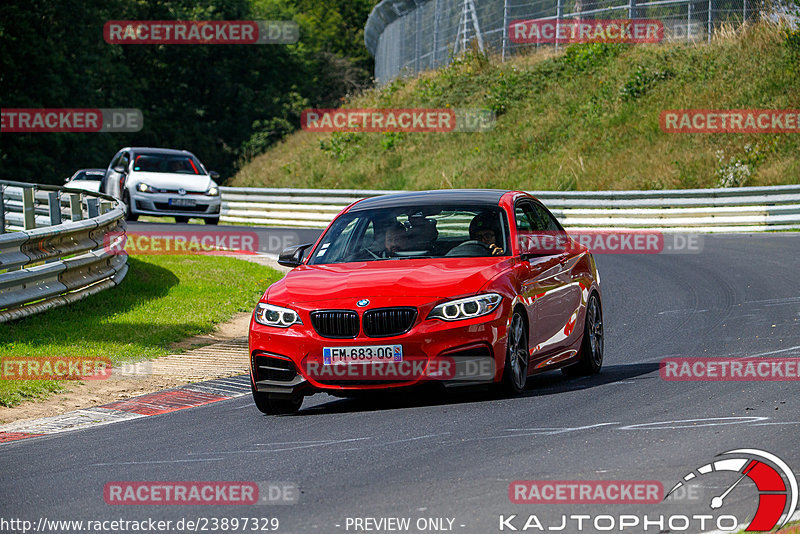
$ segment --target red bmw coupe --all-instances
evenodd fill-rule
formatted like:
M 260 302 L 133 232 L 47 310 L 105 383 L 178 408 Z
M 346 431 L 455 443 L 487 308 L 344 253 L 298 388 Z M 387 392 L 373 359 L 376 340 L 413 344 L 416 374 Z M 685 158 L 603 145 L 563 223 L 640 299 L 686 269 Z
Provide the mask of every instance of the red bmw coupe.
M 319 392 L 346 395 L 365 390 L 408 387 L 432 380 L 451 386 L 489 382 L 511 395 L 523 392 L 529 375 L 558 368 L 569 375 L 599 373 L 603 360 L 603 326 L 599 276 L 592 254 L 569 238 L 555 217 L 535 198 L 523 192 L 492 190 L 445 190 L 391 194 L 357 201 L 342 211 L 315 243 L 285 249 L 278 262 L 295 268 L 265 291 L 254 312 L 249 331 L 252 394 L 257 407 L 266 414 L 293 413 L 300 409 L 304 396 Z M 538 236 L 555 236 L 570 245 L 549 250 L 528 245 Z

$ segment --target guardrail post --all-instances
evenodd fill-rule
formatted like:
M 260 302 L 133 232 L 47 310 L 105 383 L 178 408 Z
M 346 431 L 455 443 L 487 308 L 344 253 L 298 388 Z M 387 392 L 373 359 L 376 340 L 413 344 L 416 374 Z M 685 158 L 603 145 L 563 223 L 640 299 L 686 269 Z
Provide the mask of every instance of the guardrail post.
M 431 69 L 435 69 L 438 65 L 436 61 L 439 44 L 438 42 L 439 38 L 440 28 L 440 0 L 435 0 L 434 9 L 434 22 L 433 39 L 432 58 Z
M 22 190 L 23 214 L 23 226 L 25 230 L 35 229 L 36 225 L 35 216 L 34 193 L 34 187 L 23 187 Z
M 86 202 L 87 206 L 87 210 L 88 218 L 94 218 L 99 216 L 98 199 L 94 198 L 88 198 Z
M 707 39 L 709 43 L 711 42 L 712 28 L 712 0 L 709 0 L 708 3 L 707 29 Z
M 0 234 L 5 233 L 5 219 L 4 194 L 4 186 L 0 185 Z
M 505 61 L 507 53 L 507 43 L 509 38 L 508 33 L 509 20 L 508 19 L 508 0 L 504 0 L 503 13 L 503 21 L 502 44 L 501 61 Z
M 55 191 L 48 193 L 48 201 L 50 221 L 50 225 L 54 226 L 58 225 L 62 223 L 62 218 L 59 193 Z
M 556 9 L 557 7 L 556 22 L 556 29 L 555 50 L 559 50 L 559 42 L 558 38 L 560 22 L 561 22 L 563 15 L 563 0 L 557 0 L 557 4 Z
M 80 194 L 69 194 L 70 212 L 70 217 L 71 221 L 79 221 L 83 219 L 83 212 L 81 202 L 81 198 Z

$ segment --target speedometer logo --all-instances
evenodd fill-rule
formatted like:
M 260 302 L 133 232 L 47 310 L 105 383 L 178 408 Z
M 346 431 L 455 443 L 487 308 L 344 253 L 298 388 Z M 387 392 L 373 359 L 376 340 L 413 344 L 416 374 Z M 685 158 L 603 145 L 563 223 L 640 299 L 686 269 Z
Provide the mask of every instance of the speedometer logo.
M 720 454 L 719 456 L 737 455 L 736 457 L 721 459 L 702 466 L 689 473 L 667 493 L 666 498 L 689 481 L 710 473 L 719 472 L 732 472 L 739 476 L 721 493 L 713 497 L 708 505 L 715 510 L 723 506 L 727 497 L 734 491 L 745 478 L 749 478 L 757 486 L 759 502 L 757 510 L 746 531 L 769 531 L 777 526 L 781 527 L 787 523 L 797 508 L 798 500 L 798 482 L 789 466 L 782 460 L 773 454 L 755 449 L 737 449 Z

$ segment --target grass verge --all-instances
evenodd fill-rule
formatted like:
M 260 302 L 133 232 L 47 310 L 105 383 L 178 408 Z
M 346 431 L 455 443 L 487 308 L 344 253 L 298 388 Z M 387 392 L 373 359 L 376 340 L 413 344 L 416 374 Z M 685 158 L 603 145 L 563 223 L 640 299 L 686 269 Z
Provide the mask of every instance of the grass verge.
M 273 269 L 233 258 L 199 255 L 195 256 L 148 256 L 128 259 L 130 270 L 120 286 L 97 294 L 71 305 L 0 326 L 0 360 L 9 357 L 108 357 L 115 363 L 154 358 L 170 354 L 170 344 L 192 336 L 211 332 L 216 324 L 227 321 L 237 312 L 252 310 L 262 292 L 282 275 Z M 47 381 L 0 380 L 0 406 L 13 406 L 25 400 L 42 398 L 63 388 L 63 383 Z
M 790 31 L 765 23 L 716 35 L 711 43 L 638 45 L 592 43 L 571 45 L 556 54 L 550 49 L 515 57 L 505 63 L 475 52 L 456 59 L 450 66 L 409 79 L 401 79 L 343 102 L 342 108 L 487 108 L 497 113 L 497 126 L 488 133 L 295 133 L 243 167 L 228 185 L 309 188 L 403 189 L 409 190 L 466 187 L 543 190 L 663 189 L 796 183 L 800 174 L 800 137 L 796 134 L 700 134 L 664 133 L 659 126 L 660 111 L 667 109 L 800 109 L 800 30 Z

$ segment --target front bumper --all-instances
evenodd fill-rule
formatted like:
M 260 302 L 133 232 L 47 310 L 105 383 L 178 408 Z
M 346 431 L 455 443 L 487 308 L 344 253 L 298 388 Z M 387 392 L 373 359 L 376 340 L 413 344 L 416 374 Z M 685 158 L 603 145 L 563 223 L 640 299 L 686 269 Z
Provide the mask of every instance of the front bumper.
M 133 213 L 140 215 L 152 215 L 161 216 L 218 218 L 220 214 L 221 202 L 220 196 L 212 196 L 201 194 L 191 194 L 181 195 L 169 193 L 144 193 L 136 192 L 131 195 Z M 178 206 L 170 205 L 170 200 L 193 201 L 193 206 Z
M 491 314 L 478 318 L 451 322 L 425 318 L 436 303 L 418 307 L 418 315 L 411 329 L 402 335 L 378 338 L 365 336 L 363 331 L 352 339 L 337 339 L 322 337 L 315 331 L 310 319 L 310 312 L 319 309 L 332 309 L 336 306 L 317 306 L 305 309 L 295 307 L 304 323 L 285 328 L 270 327 L 251 321 L 249 337 L 251 374 L 255 391 L 281 395 L 308 395 L 318 392 L 338 392 L 388 389 L 413 386 L 432 381 L 442 382 L 448 385 L 467 385 L 500 381 L 505 360 L 507 320 L 509 314 L 507 298 L 504 303 Z M 402 344 L 404 362 L 397 364 L 368 364 L 324 365 L 322 349 L 335 347 Z M 363 310 L 353 310 L 358 312 L 363 321 Z M 375 307 L 381 307 L 384 303 L 374 302 Z

